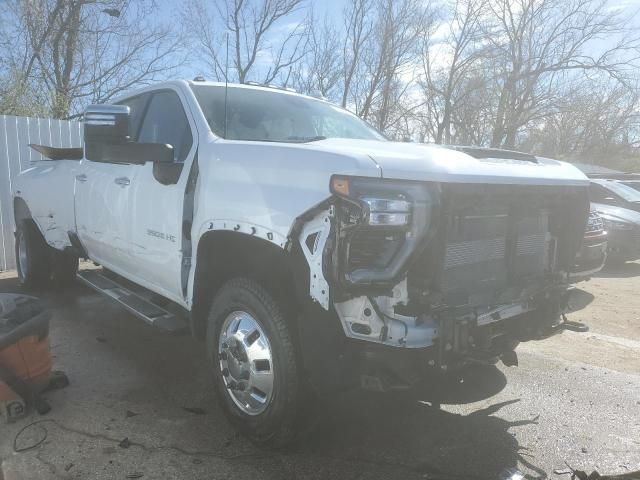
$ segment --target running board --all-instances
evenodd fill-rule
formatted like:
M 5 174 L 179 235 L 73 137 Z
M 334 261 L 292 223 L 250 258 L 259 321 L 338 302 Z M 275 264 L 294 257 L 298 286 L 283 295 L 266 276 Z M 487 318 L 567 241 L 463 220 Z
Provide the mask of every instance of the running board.
M 188 325 L 186 319 L 159 306 L 151 302 L 139 294 L 120 284 L 114 279 L 107 277 L 99 270 L 83 270 L 78 272 L 77 277 L 89 287 L 114 299 L 134 315 L 142 319 L 148 323 L 167 332 L 176 333 L 186 329 Z

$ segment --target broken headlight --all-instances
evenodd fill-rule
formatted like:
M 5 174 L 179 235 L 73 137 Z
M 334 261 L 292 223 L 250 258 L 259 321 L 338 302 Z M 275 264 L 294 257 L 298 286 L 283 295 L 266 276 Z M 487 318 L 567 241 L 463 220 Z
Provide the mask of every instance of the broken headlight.
M 331 192 L 339 198 L 336 211 L 337 223 L 337 256 L 334 267 L 338 279 L 348 286 L 389 285 L 398 280 L 413 253 L 424 240 L 431 224 L 432 210 L 439 197 L 436 185 L 423 182 L 400 181 L 371 178 L 334 176 L 331 180 Z

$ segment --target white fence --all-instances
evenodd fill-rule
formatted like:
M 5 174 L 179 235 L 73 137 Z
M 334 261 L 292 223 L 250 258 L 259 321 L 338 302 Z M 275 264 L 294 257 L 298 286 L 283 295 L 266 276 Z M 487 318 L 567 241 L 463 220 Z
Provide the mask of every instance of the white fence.
M 27 146 L 33 143 L 57 147 L 78 147 L 82 145 L 81 122 L 9 116 L 0 116 L 0 271 L 15 268 L 13 204 L 11 195 L 13 178 L 21 171 L 30 167 L 44 157 Z M 48 193 L 42 192 L 43 196 Z

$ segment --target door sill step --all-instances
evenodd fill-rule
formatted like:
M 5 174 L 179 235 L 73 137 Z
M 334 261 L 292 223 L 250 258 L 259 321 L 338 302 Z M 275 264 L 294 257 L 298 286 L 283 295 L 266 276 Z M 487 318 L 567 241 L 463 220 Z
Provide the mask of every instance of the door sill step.
M 105 276 L 101 270 L 95 270 L 82 270 L 78 272 L 77 277 L 85 284 L 93 289 L 110 297 L 115 300 L 136 316 L 153 326 L 170 333 L 178 333 L 187 329 L 188 325 L 185 318 L 169 311 L 164 308 L 153 303 L 139 293 L 133 291 L 123 284 L 118 283 L 117 279 Z

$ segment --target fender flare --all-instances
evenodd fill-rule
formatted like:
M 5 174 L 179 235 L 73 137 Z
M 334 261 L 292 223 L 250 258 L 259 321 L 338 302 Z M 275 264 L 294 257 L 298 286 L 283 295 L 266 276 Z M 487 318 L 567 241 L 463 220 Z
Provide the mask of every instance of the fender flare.
M 28 206 L 26 202 L 22 197 L 18 196 L 14 196 L 13 203 L 14 223 L 14 227 L 17 227 L 18 221 L 29 218 L 33 219 L 33 217 Z M 39 224 L 38 226 L 39 230 L 40 228 Z
M 199 232 L 198 239 L 198 244 L 200 239 L 208 232 L 213 231 L 232 231 L 249 235 L 265 240 L 283 249 L 284 249 L 287 243 L 287 238 L 283 235 L 267 227 L 249 222 L 232 219 L 212 219 L 204 222 Z M 199 246 L 195 244 L 195 252 Z
M 241 254 L 238 258 L 241 264 L 244 256 L 238 250 L 222 253 L 223 262 L 220 264 L 224 269 L 217 269 L 214 264 L 222 257 L 210 254 L 209 241 L 216 242 L 212 236 L 220 235 L 217 240 L 223 243 L 235 238 L 239 249 L 249 247 L 251 252 L 262 251 L 261 246 L 265 248 L 264 253 L 268 255 L 282 256 L 283 262 L 283 271 L 287 271 L 294 277 L 298 278 L 297 267 L 294 268 L 296 255 L 286 248 L 287 240 L 283 235 L 259 225 L 227 219 L 205 221 L 199 230 L 200 233 L 193 245 L 193 251 L 194 255 L 191 260 L 187 294 L 187 302 L 192 313 L 192 323 L 198 324 L 205 313 L 207 300 L 203 297 L 205 285 L 207 290 L 217 287 L 216 282 L 202 281 L 212 274 L 214 278 L 218 275 L 224 276 L 230 272 L 224 262 L 231 255 Z M 300 299 L 298 286 L 294 282 L 296 298 Z M 236 245 L 236 241 L 231 240 L 230 251 Z M 198 333 L 197 329 L 192 329 L 194 333 Z M 242 245 L 243 241 L 249 242 Z

